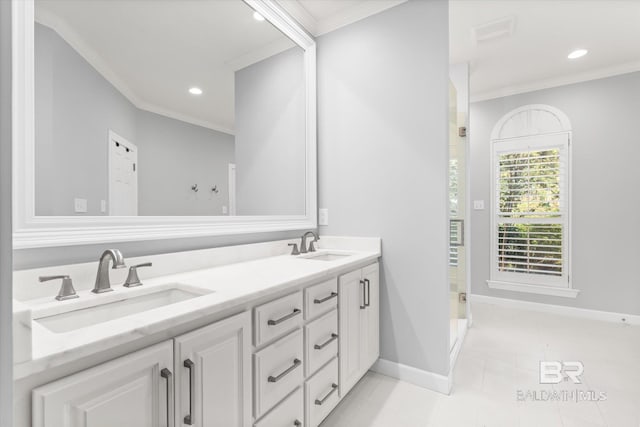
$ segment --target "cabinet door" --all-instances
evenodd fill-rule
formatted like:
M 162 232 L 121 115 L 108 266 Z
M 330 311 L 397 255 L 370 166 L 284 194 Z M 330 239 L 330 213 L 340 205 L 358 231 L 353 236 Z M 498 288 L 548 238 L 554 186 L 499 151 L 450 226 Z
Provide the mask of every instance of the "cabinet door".
M 32 426 L 37 427 L 166 427 L 169 412 L 167 391 L 173 392 L 173 384 L 170 371 L 173 367 L 173 348 L 171 340 L 97 366 L 40 387 L 33 390 Z
M 362 317 L 365 310 L 364 301 L 364 285 L 361 279 L 361 269 L 339 277 L 339 284 L 338 299 L 339 305 L 339 374 L 340 396 L 344 396 L 355 384 L 361 378 L 361 329 Z
M 176 426 L 189 425 L 201 427 L 247 427 L 251 425 L 251 319 L 250 312 L 243 313 L 175 338 L 176 418 Z
M 362 311 L 361 352 L 361 365 L 363 376 L 369 368 L 376 362 L 379 357 L 379 266 L 377 263 L 366 267 L 362 269 L 362 276 L 365 288 L 365 301 L 366 309 Z

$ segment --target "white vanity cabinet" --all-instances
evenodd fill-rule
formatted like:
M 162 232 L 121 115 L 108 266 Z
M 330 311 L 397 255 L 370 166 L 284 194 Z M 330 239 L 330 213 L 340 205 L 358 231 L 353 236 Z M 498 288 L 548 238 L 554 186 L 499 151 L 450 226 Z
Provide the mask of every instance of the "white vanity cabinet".
M 165 427 L 172 412 L 170 406 L 173 383 L 172 377 L 173 367 L 173 347 L 170 340 L 97 366 L 43 386 L 33 390 L 32 427 Z
M 32 427 L 163 427 L 186 426 L 211 427 L 269 427 L 282 426 L 317 427 L 379 357 L 379 266 L 375 263 L 353 271 L 306 287 L 251 308 L 241 313 L 34 389 L 32 395 Z
M 175 421 L 176 426 L 186 425 L 204 427 L 242 427 L 251 426 L 251 316 L 248 311 L 180 336 L 174 339 L 174 353 L 176 402 Z
M 340 396 L 343 397 L 367 371 L 375 362 L 379 356 L 379 267 L 377 263 L 343 275 L 339 279 L 339 336 Z
M 202 427 L 247 427 L 251 425 L 251 312 L 245 312 L 165 342 L 127 355 L 34 389 L 32 416 L 33 427 L 159 427 L 190 425 Z M 169 422 L 173 418 L 175 423 Z

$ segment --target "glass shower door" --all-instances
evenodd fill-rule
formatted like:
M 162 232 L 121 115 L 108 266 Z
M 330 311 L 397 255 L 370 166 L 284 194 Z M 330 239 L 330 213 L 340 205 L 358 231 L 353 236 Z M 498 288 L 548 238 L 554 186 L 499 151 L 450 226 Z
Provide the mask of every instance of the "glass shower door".
M 465 231 L 466 199 L 466 154 L 465 137 L 460 134 L 460 128 L 465 126 L 466 118 L 465 114 L 457 112 L 456 101 L 456 89 L 450 82 L 450 113 L 449 126 L 450 130 L 449 149 L 449 233 L 450 240 L 449 245 L 450 327 L 450 349 L 454 348 L 462 329 L 466 327 L 466 272 Z

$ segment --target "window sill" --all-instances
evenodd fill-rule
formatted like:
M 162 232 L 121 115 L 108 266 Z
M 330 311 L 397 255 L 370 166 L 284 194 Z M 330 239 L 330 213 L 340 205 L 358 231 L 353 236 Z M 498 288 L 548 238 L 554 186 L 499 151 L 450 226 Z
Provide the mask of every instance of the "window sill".
M 510 282 L 487 280 L 487 284 L 489 288 L 494 289 L 504 290 L 528 293 L 547 295 L 571 298 L 576 298 L 580 291 L 576 289 L 559 287 L 526 284 Z

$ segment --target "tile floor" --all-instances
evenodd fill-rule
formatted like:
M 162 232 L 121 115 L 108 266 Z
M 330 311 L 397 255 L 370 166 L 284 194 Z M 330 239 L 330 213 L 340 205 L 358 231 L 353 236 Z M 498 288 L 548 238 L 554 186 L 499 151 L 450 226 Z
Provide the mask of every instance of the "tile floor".
M 574 318 L 481 304 L 473 304 L 474 325 L 468 332 L 454 372 L 453 390 L 449 397 L 378 374 L 370 372 L 362 379 L 324 422 L 321 427 L 568 427 L 640 427 L 640 327 Z M 539 384 L 539 360 L 577 360 L 584 363 L 581 386 L 566 382 L 552 386 Z M 517 390 L 557 391 L 557 395 L 575 390 L 603 392 L 607 394 L 605 401 L 518 401 Z

